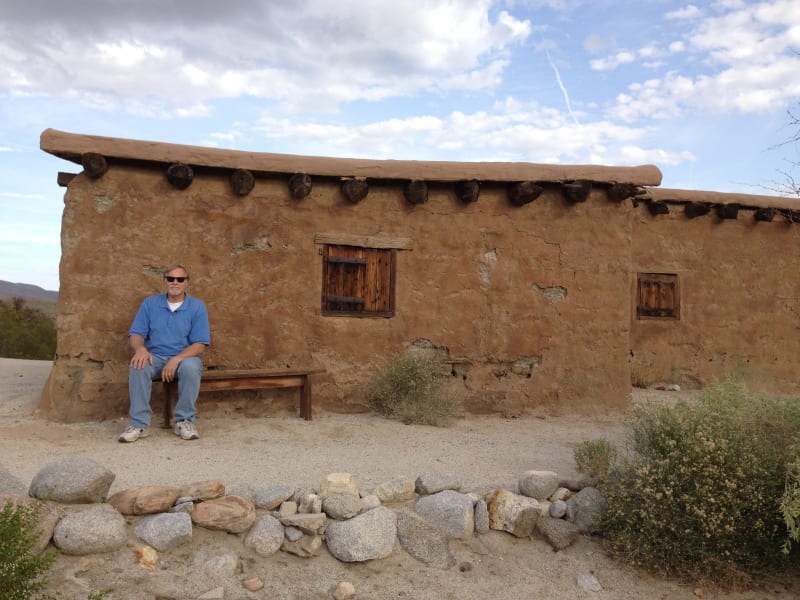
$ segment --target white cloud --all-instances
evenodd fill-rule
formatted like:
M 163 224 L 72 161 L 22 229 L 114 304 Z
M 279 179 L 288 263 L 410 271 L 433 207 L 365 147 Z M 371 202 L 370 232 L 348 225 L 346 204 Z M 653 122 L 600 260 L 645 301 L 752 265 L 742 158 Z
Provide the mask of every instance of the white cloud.
M 691 4 L 684 7 L 684 8 L 669 12 L 665 14 L 665 18 L 669 19 L 682 20 L 696 19 L 702 14 L 699 8 Z
M 613 70 L 621 65 L 634 62 L 636 58 L 634 53 L 627 51 L 620 51 L 614 55 L 601 59 L 595 59 L 589 62 L 592 69 L 599 71 Z

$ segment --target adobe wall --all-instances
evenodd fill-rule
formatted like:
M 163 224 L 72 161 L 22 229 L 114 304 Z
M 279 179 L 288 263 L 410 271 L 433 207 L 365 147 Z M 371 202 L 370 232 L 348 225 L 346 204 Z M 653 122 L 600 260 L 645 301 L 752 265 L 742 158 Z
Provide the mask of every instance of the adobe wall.
M 756 222 L 753 217 L 754 209 L 740 209 L 737 219 L 720 219 L 713 209 L 709 214 L 691 219 L 685 217 L 683 205 L 670 205 L 670 214 L 653 217 L 643 204 L 634 212 L 632 231 L 632 258 L 631 297 L 633 316 L 631 331 L 631 369 L 634 383 L 674 382 L 696 387 L 733 373 L 743 377 L 753 386 L 766 391 L 797 392 L 800 388 L 797 370 L 800 342 L 798 303 L 800 296 L 797 271 L 800 260 L 800 230 L 779 214 L 770 222 Z M 678 275 L 681 289 L 681 320 L 636 320 L 634 303 L 637 272 L 674 273 Z M 695 199 L 713 203 L 719 200 L 714 194 L 695 193 Z
M 432 185 L 427 204 L 409 205 L 399 184 L 375 183 L 364 201 L 353 205 L 343 197 L 338 179 L 315 179 L 312 194 L 301 201 L 290 197 L 285 178 L 259 178 L 249 196 L 233 194 L 227 174 L 199 170 L 189 188 L 181 191 L 170 186 L 160 165 L 112 164 L 107 173 L 94 180 L 81 173 L 69 182 L 63 215 L 57 358 L 41 404 L 50 417 L 65 420 L 111 418 L 127 414 L 128 327 L 143 296 L 162 291 L 161 271 L 168 264 L 181 261 L 193 272 L 189 291 L 208 304 L 213 342 L 207 361 L 219 367 L 310 367 L 326 369 L 314 382 L 314 408 L 341 411 L 363 410 L 365 400 L 358 387 L 380 364 L 415 343 L 434 346 L 453 361 L 453 381 L 465 389 L 468 410 L 479 412 L 570 411 L 591 412 L 626 406 L 630 389 L 628 354 L 631 323 L 630 282 L 632 248 L 640 266 L 665 267 L 663 256 L 656 265 L 633 242 L 632 225 L 641 236 L 649 224 L 633 219 L 631 202 L 610 203 L 602 189 L 594 189 L 586 203 L 569 204 L 555 186 L 532 203 L 518 208 L 509 203 L 505 185 L 484 185 L 477 203 L 466 205 L 457 200 L 451 185 Z M 395 318 L 325 317 L 321 315 L 322 247 L 314 241 L 318 233 L 408 237 L 412 249 L 398 251 Z M 697 280 L 704 274 L 698 260 L 692 259 Z M 695 324 L 701 312 L 692 306 L 687 312 Z M 671 252 L 669 266 L 688 256 Z M 727 283 L 735 281 L 734 262 Z

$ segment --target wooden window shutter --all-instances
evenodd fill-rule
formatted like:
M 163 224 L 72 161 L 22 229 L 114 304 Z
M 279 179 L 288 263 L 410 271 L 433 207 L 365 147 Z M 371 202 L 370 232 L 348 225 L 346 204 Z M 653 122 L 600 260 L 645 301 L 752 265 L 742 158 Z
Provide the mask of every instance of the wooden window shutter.
M 394 293 L 395 261 L 396 251 L 392 249 L 374 249 L 343 245 L 326 245 L 324 255 L 322 305 L 324 315 L 377 316 L 394 316 Z
M 637 279 L 637 319 L 647 318 L 680 319 L 680 296 L 677 274 L 666 274 L 640 273 Z

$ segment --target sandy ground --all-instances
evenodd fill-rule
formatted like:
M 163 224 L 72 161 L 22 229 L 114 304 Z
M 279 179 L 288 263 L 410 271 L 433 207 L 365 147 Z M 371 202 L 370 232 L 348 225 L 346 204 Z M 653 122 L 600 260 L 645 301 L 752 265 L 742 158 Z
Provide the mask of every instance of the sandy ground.
M 115 441 L 127 420 L 66 424 L 51 423 L 35 416 L 36 403 L 50 368 L 49 362 L 0 359 L 0 462 L 27 486 L 40 467 L 66 456 L 92 458 L 117 474 L 110 493 L 134 486 L 187 483 L 221 478 L 228 486 L 244 480 L 260 486 L 281 482 L 314 487 L 330 472 L 354 473 L 363 492 L 399 474 L 414 478 L 424 473 L 445 472 L 459 475 L 466 491 L 484 491 L 498 487 L 514 487 L 522 472 L 533 469 L 554 470 L 564 478 L 576 477 L 572 448 L 579 442 L 600 437 L 624 444 L 627 414 L 592 417 L 505 418 L 469 416 L 446 428 L 407 426 L 370 415 L 316 414 L 311 423 L 292 416 L 250 418 L 234 415 L 202 415 L 202 406 L 197 425 L 202 439 L 185 443 L 168 430 L 153 428 L 151 437 L 128 445 Z M 192 542 L 161 554 L 156 570 L 146 570 L 136 562 L 134 547 L 141 544 L 131 535 L 129 547 L 109 555 L 59 558 L 50 575 L 50 590 L 64 599 L 85 599 L 89 592 L 113 587 L 112 599 L 190 599 L 222 586 L 225 600 L 248 598 L 326 599 L 340 581 L 352 582 L 358 599 L 568 598 L 641 599 L 725 598 L 735 600 L 800 597 L 800 581 L 764 582 L 748 592 L 723 593 L 654 578 L 610 560 L 598 539 L 585 537 L 566 550 L 556 553 L 541 539 L 521 539 L 495 531 L 463 541 L 450 541 L 456 565 L 446 571 L 429 567 L 406 554 L 397 542 L 391 557 L 361 564 L 343 564 L 323 550 L 316 558 L 304 559 L 281 552 L 264 559 L 244 548 L 241 536 L 196 529 Z M 239 573 L 223 582 L 210 579 L 200 565 L 208 558 L 231 552 L 239 557 Z M 577 586 L 577 576 L 591 574 L 600 582 L 603 591 L 586 591 Z M 668 391 L 634 395 L 634 401 L 673 401 Z M 259 592 L 247 592 L 239 581 L 255 576 L 265 583 Z

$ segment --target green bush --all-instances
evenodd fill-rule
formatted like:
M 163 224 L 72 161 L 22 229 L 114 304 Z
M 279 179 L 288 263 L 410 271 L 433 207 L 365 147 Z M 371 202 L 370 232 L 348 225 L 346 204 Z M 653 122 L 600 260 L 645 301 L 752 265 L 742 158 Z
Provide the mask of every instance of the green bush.
M 613 554 L 650 571 L 689 580 L 702 580 L 730 585 L 740 583 L 757 574 L 781 567 L 789 557 L 782 551 L 790 537 L 781 507 L 785 492 L 789 466 L 797 459 L 796 453 L 800 436 L 800 402 L 796 399 L 772 399 L 751 394 L 740 384 L 730 379 L 705 389 L 695 403 L 681 403 L 672 408 L 661 407 L 640 409 L 630 431 L 631 455 L 612 471 L 604 488 L 608 502 L 601 529 Z
M 53 319 L 41 311 L 27 307 L 23 300 L 16 298 L 11 302 L 0 301 L 0 356 L 8 358 L 14 358 L 38 360 L 53 360 L 56 348 L 56 328 Z
M 408 352 L 396 357 L 385 365 L 367 384 L 367 395 L 372 409 L 385 416 L 399 420 L 407 424 L 445 425 L 459 412 L 461 403 L 458 396 L 447 383 L 449 379 L 445 373 L 441 363 L 433 357 L 421 352 Z
M 51 598 L 48 596 L 38 595 L 47 585 L 47 572 L 57 557 L 57 553 L 53 551 L 37 554 L 33 551 L 38 538 L 38 521 L 41 508 L 39 504 L 28 505 L 22 504 L 15 507 L 8 501 L 0 514 L 0 589 L 5 600 L 28 600 L 32 598 Z
M 602 481 L 607 479 L 608 474 L 616 460 L 617 455 L 617 451 L 613 444 L 604 439 L 597 439 L 583 442 L 576 447 L 573 453 L 574 458 L 578 472 L 593 478 L 597 478 Z

